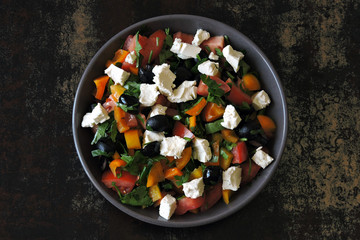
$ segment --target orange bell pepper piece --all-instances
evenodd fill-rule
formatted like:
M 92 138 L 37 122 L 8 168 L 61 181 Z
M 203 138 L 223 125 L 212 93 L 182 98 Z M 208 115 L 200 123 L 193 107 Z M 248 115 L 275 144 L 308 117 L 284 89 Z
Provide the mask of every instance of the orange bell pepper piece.
M 226 204 L 229 204 L 229 200 L 233 192 L 232 190 L 222 190 L 222 194 L 223 200 Z
M 118 102 L 120 96 L 124 93 L 126 89 L 120 85 L 116 84 L 117 85 L 111 85 L 110 88 L 111 94 L 114 99 L 115 97 L 115 102 Z
M 252 91 L 260 90 L 261 86 L 260 85 L 259 79 L 258 81 L 257 77 L 250 73 L 246 74 L 242 77 L 242 86 L 246 89 Z
M 200 114 L 203 109 L 206 105 L 207 101 L 202 97 L 200 101 L 194 106 L 185 112 L 187 114 L 191 116 L 196 116 Z
M 191 131 L 196 127 L 196 116 L 191 116 L 189 119 L 189 127 Z
M 101 100 L 103 96 L 105 91 L 106 85 L 109 79 L 109 76 L 103 76 L 96 78 L 94 81 L 97 90 L 95 96 L 96 99 Z
M 223 157 L 223 154 L 220 154 L 219 160 L 219 164 L 222 169 L 225 170 L 229 167 L 231 163 L 233 158 L 233 154 L 225 148 L 221 148 L 220 151 L 224 153 L 225 153 Z
M 159 187 L 157 183 L 156 185 L 151 186 L 149 189 L 148 193 L 153 202 L 155 202 L 163 197 L 162 196 L 162 195 Z
M 112 157 L 115 161 L 115 159 L 120 159 L 120 155 L 116 150 Z
M 190 161 L 192 153 L 192 148 L 190 147 L 186 147 L 188 148 L 185 148 L 182 154 L 182 157 L 180 159 L 176 159 L 176 167 L 180 170 L 182 170 L 187 164 Z
M 222 137 L 227 141 L 234 143 L 237 143 L 239 141 L 239 137 L 237 136 L 233 130 L 228 129 L 224 129 L 222 130 L 221 131 Z
M 119 107 L 115 106 L 114 109 L 114 119 L 116 120 L 118 131 L 121 133 L 123 133 L 130 129 L 131 128 L 127 125 L 125 120 L 126 112 Z
M 122 63 L 124 62 L 126 57 L 129 53 L 128 51 L 121 49 L 120 49 L 116 51 L 113 59 L 112 60 L 113 64 L 117 63 L 118 62 Z
M 173 180 L 175 176 L 182 176 L 183 174 L 181 170 L 180 170 L 176 167 L 172 168 L 170 168 L 165 171 L 165 178 L 171 180 Z
M 225 112 L 225 108 L 222 106 L 212 102 L 208 102 L 203 111 L 202 112 L 202 116 L 203 120 L 207 122 L 211 122 L 218 119 L 223 116 L 224 112 Z
M 265 133 L 266 132 L 274 132 L 276 128 L 276 126 L 274 122 L 270 117 L 263 115 L 257 115 L 257 118 L 261 126 Z
M 124 134 L 125 139 L 128 149 L 141 149 L 141 146 L 139 133 L 138 129 L 133 129 L 126 131 Z
M 127 163 L 124 161 L 120 159 L 116 159 L 112 161 L 111 161 L 109 165 L 109 167 L 111 171 L 115 177 L 119 177 L 117 175 L 117 169 L 122 166 L 125 166 Z
M 130 72 L 134 74 L 134 75 L 138 75 L 138 73 L 139 69 L 135 67 L 130 66 Z
M 163 168 L 161 162 L 155 162 L 152 167 L 149 173 L 147 180 L 147 185 L 145 186 L 150 187 L 155 185 L 159 182 L 164 181 L 164 175 Z
M 189 180 L 190 181 L 194 179 L 201 178 L 203 175 L 203 170 L 201 166 L 199 166 L 199 167 L 195 169 L 190 173 Z

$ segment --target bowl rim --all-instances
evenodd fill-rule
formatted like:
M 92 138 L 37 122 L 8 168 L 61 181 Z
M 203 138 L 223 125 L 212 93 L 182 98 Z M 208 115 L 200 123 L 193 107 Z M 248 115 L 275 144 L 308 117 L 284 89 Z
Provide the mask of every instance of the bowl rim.
M 139 220 L 159 226 L 181 228 L 179 227 L 192 227 L 204 225 L 223 219 L 238 211 L 246 205 L 259 194 L 271 179 L 279 163 L 286 144 L 288 128 L 288 112 L 285 94 L 279 77 L 270 61 L 258 46 L 246 36 L 236 29 L 220 21 L 201 16 L 182 14 L 174 14 L 170 15 L 163 15 L 146 19 L 133 24 L 125 28 L 116 34 L 105 43 L 96 53 L 92 58 L 83 73 L 77 88 L 74 100 L 72 115 L 72 125 L 73 137 L 77 154 L 84 170 L 92 183 L 99 192 L 113 205 L 125 213 Z M 79 135 L 76 130 L 75 119 L 76 112 L 78 111 L 79 92 L 82 87 L 86 84 L 85 77 L 100 54 L 114 41 L 119 38 L 120 35 L 132 29 L 137 29 L 143 25 L 158 21 L 168 20 L 171 19 L 186 19 L 194 21 L 203 21 L 205 22 L 223 26 L 239 35 L 251 44 L 254 51 L 260 56 L 275 79 L 276 87 L 279 89 L 282 109 L 284 115 L 283 120 L 284 126 L 280 136 L 276 136 L 281 138 L 279 153 L 277 159 L 270 165 L 274 165 L 267 174 L 267 177 L 258 188 L 257 188 L 239 204 L 230 210 L 204 219 L 196 219 L 192 221 L 181 222 L 181 221 L 172 222 L 171 220 L 155 219 L 138 213 L 125 206 L 118 200 L 114 199 L 104 188 L 101 183 L 96 180 L 85 160 L 85 158 L 79 148 Z

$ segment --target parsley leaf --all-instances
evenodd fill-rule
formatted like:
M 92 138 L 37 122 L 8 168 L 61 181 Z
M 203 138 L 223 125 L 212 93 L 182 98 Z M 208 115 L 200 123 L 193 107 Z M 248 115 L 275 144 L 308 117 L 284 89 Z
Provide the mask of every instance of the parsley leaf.
M 116 105 L 126 112 L 128 112 L 130 109 L 130 111 L 137 110 L 137 106 L 140 104 L 136 104 L 132 106 L 130 106 L 117 102 Z
M 111 157 L 113 154 L 112 152 L 108 153 L 99 149 L 97 149 L 92 151 L 91 152 L 92 156 L 94 157 L 103 156 L 107 157 Z
M 179 186 L 180 186 L 184 183 L 185 183 L 189 180 L 190 174 L 190 172 L 184 172 L 186 173 L 181 176 L 176 176 L 174 177 L 176 181 L 174 182 Z
M 209 93 L 207 99 L 208 102 L 213 102 L 219 105 L 225 105 L 225 103 L 223 99 L 221 97 L 225 94 L 224 90 L 223 90 L 220 88 L 221 84 L 217 84 L 217 82 L 213 80 L 209 77 L 205 75 L 201 75 L 201 79 L 208 87 L 208 91 Z
M 243 76 L 249 71 L 250 67 L 244 60 L 241 60 L 239 63 L 239 71 L 241 74 L 241 76 Z
M 234 143 L 224 140 L 221 145 L 221 146 L 225 147 L 228 151 L 232 151 L 232 149 L 238 144 Z
M 170 50 L 162 49 L 159 55 L 159 60 L 160 64 L 161 64 L 165 63 L 167 59 L 168 59 L 174 55 Z
M 106 121 L 106 122 L 99 124 L 97 130 L 93 139 L 91 143 L 91 145 L 93 145 L 97 143 L 100 139 L 108 136 L 106 132 L 106 131 L 108 128 L 110 124 L 109 121 Z
M 109 131 L 111 140 L 113 141 L 111 142 L 116 142 L 116 138 L 117 134 L 118 133 L 116 120 L 114 119 L 111 124 L 110 127 Z
M 224 57 L 222 52 L 219 48 L 215 48 L 216 54 L 220 57 Z
M 140 84 L 136 82 L 132 81 L 130 81 L 128 80 L 124 86 L 125 90 L 126 88 L 125 94 L 136 97 L 137 98 L 139 98 L 140 94 Z
M 122 195 L 119 189 L 116 185 L 115 182 L 112 182 L 112 185 L 116 190 L 122 203 L 127 204 L 134 206 L 143 206 L 147 207 L 152 205 L 153 203 L 150 197 L 149 197 L 147 188 L 144 186 L 140 186 L 134 189 L 129 193 L 124 195 Z

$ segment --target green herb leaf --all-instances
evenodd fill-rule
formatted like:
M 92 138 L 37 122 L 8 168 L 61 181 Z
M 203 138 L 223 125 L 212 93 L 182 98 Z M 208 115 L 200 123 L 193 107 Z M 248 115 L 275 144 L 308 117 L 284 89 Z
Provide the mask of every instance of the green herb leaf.
M 209 46 L 205 46 L 205 48 L 208 54 L 210 54 L 211 50 Z
M 153 203 L 150 197 L 149 197 L 147 188 L 144 186 L 140 186 L 134 189 L 129 193 L 124 195 L 122 195 L 119 189 L 113 181 L 112 185 L 116 190 L 118 193 L 120 200 L 122 203 L 134 206 L 142 206 L 147 207 L 152 205 Z
M 142 47 L 139 42 L 139 32 L 137 32 L 135 36 L 135 51 L 137 56 L 137 60 L 136 67 L 139 67 L 140 57 L 140 50 L 142 50 Z
M 250 67 L 244 60 L 241 60 L 239 63 L 239 71 L 241 74 L 241 76 L 244 76 L 249 71 Z
M 246 138 L 240 138 L 239 140 L 244 142 L 249 140 Z
M 159 37 L 156 37 L 156 46 L 159 46 Z
M 226 71 L 226 73 L 231 79 L 232 80 L 236 79 L 235 78 L 230 72 Z
M 136 117 L 137 118 L 142 122 L 143 125 L 145 123 L 144 120 L 140 114 L 137 114 Z
M 243 101 L 241 106 L 239 106 L 239 109 L 242 110 L 250 110 L 251 108 L 249 104 L 247 102 Z
M 250 133 L 252 135 L 256 135 L 263 132 L 263 130 L 261 129 L 257 129 L 255 130 L 251 130 Z
M 138 175 L 141 173 L 142 169 L 140 166 L 147 163 L 148 162 L 148 158 L 141 153 L 140 151 L 136 151 L 133 157 L 126 154 L 122 154 L 121 157 L 121 159 L 128 163 L 127 164 L 124 168 L 124 170 L 128 171 L 130 174 L 134 175 Z
M 226 152 L 222 149 L 220 150 L 220 154 L 226 161 L 229 157 Z
M 224 140 L 221 145 L 221 146 L 225 147 L 228 151 L 232 151 L 232 149 L 238 144 L 234 143 Z
M 159 55 L 159 60 L 160 64 L 162 64 L 166 62 L 166 60 L 173 56 L 174 54 L 169 50 L 162 49 Z
M 224 57 L 222 52 L 219 48 L 215 48 L 216 54 L 220 57 Z
M 185 140 L 189 142 L 193 141 L 192 140 L 191 138 L 185 137 L 184 138 Z
M 184 183 L 185 183 L 189 180 L 190 172 L 187 172 L 187 171 L 181 176 L 176 176 L 174 177 L 176 181 L 176 183 L 179 187 L 180 186 Z
M 149 55 L 148 64 L 150 64 L 153 54 L 153 50 L 152 49 Z
M 99 149 L 95 149 L 97 150 L 92 150 L 91 153 L 93 157 L 103 156 L 107 157 L 111 157 L 113 154 L 113 152 L 109 153 L 103 151 Z
M 214 162 L 218 162 L 219 158 L 218 156 L 213 155 L 210 161 L 208 162 L 216 163 Z
M 111 140 L 113 141 L 111 142 L 116 142 L 116 137 L 118 132 L 117 128 L 117 124 L 115 120 L 113 120 L 110 127 L 109 131 Z
M 132 106 L 129 106 L 118 102 L 115 104 L 126 112 L 130 111 L 128 110 L 132 111 L 137 110 L 137 106 L 140 104 L 136 104 Z
M 137 98 L 139 98 L 140 94 L 140 84 L 134 81 L 130 81 L 128 80 L 124 86 L 125 90 L 126 88 L 125 94 L 136 97 Z
M 249 168 L 248 175 L 252 174 L 251 173 L 252 164 L 252 160 L 250 158 L 249 160 Z
M 108 128 L 110 124 L 109 121 L 107 121 L 98 125 L 97 130 L 93 139 L 91 143 L 91 145 L 93 145 L 97 143 L 101 138 L 103 138 L 107 137 L 107 135 L 106 131 Z
M 227 35 L 224 35 L 225 45 L 225 46 L 230 44 L 230 43 L 229 39 Z
M 223 99 L 220 98 L 225 94 L 224 90 L 223 90 L 220 88 L 221 84 L 217 84 L 217 82 L 213 80 L 209 77 L 205 75 L 201 75 L 201 80 L 208 86 L 208 90 L 209 94 L 208 93 L 207 101 L 217 103 L 215 104 L 221 105 L 225 105 L 225 103 Z
M 179 115 L 176 115 L 172 118 L 175 120 L 181 120 L 183 118 Z
M 222 130 L 223 129 L 225 128 L 220 124 L 225 120 L 221 119 L 218 119 L 220 120 L 216 120 L 216 121 L 205 124 L 205 129 L 207 134 L 211 134 Z

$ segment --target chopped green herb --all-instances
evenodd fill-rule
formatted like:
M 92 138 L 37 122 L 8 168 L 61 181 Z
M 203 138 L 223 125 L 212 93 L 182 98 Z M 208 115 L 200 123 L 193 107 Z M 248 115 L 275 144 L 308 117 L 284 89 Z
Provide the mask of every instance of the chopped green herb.
M 172 119 L 177 120 L 181 120 L 183 118 L 179 115 L 176 115 L 172 117 L 174 118 Z
M 222 52 L 219 48 L 215 48 L 216 54 L 220 57 L 224 57 Z
M 251 173 L 252 164 L 252 160 L 250 158 L 249 160 L 249 168 L 248 175 L 252 174 Z
M 137 106 L 139 105 L 138 103 L 132 106 L 130 106 L 117 102 L 116 105 L 126 112 L 131 111 L 137 110 Z
M 207 101 L 217 103 L 215 104 L 221 105 L 225 105 L 225 102 L 223 101 L 221 97 L 225 94 L 224 90 L 223 90 L 220 88 L 221 84 L 217 84 L 217 82 L 213 80 L 209 77 L 205 75 L 201 75 L 201 80 L 208 86 L 208 90 L 209 94 L 208 93 Z
M 231 79 L 232 80 L 236 79 L 235 78 L 230 72 L 226 71 L 226 73 Z
M 224 140 L 221 145 L 227 149 L 227 150 L 232 151 L 232 149 L 238 144 L 234 143 Z
M 176 176 L 174 177 L 176 181 L 176 183 L 179 187 L 180 186 L 184 183 L 185 183 L 189 180 L 190 172 L 187 172 L 187 171 L 181 176 Z
M 263 132 L 262 129 L 257 129 L 255 130 L 251 130 L 250 133 L 251 135 L 255 135 Z
M 249 140 L 246 138 L 240 138 L 239 140 L 244 142 Z
M 200 62 L 202 60 L 199 54 L 197 54 L 196 57 Z
M 113 152 L 108 153 L 99 149 L 95 150 L 92 150 L 91 153 L 93 157 L 101 156 L 110 157 L 113 155 Z
M 192 140 L 191 138 L 185 137 L 184 138 L 185 140 L 189 142 L 193 141 Z
M 250 67 L 244 60 L 241 60 L 239 63 L 239 71 L 241 74 L 241 76 L 243 76 L 249 71 Z
M 140 84 L 136 82 L 132 81 L 130 81 L 128 80 L 124 86 L 125 90 L 126 88 L 125 94 L 136 97 L 137 98 L 139 98 L 140 94 Z
M 225 45 L 229 45 L 230 43 L 229 39 L 227 35 L 224 35 Z
M 165 28 L 165 32 L 167 36 L 168 35 L 170 34 L 170 29 L 169 28 Z
M 170 190 L 173 189 L 173 185 L 169 182 L 161 185 L 162 189 L 166 190 Z
M 174 54 L 169 50 L 162 49 L 159 55 L 159 60 L 160 64 L 162 64 L 166 62 L 166 60 L 173 56 Z
M 107 86 L 107 90 L 110 94 L 111 92 L 111 86 L 114 85 L 114 82 L 112 78 L 109 78 L 108 85 Z
M 249 104 L 247 102 L 243 101 L 241 106 L 238 108 L 241 110 L 250 110 L 251 108 Z
M 225 128 L 220 124 L 224 121 L 223 119 L 219 119 L 219 120 L 205 124 L 205 129 L 207 134 L 211 134 L 222 130 L 223 129 Z
M 112 185 L 116 190 L 122 203 L 127 204 L 134 206 L 142 206 L 147 207 L 152 205 L 153 203 L 150 197 L 149 196 L 147 188 L 144 186 L 140 186 L 134 189 L 129 193 L 124 195 L 122 195 L 119 189 L 116 185 L 115 182 L 112 182 Z
M 122 67 L 122 63 L 120 62 L 116 62 L 115 65 L 116 67 L 121 68 Z
M 220 150 L 220 154 L 226 161 L 229 157 L 226 152 L 222 149 Z
M 117 124 L 115 120 L 113 120 L 110 127 L 109 131 L 110 133 L 110 137 L 112 141 L 112 142 L 116 142 L 116 137 L 118 132 L 117 128 Z
M 136 117 L 138 119 L 144 124 L 145 123 L 144 120 L 140 114 L 137 114 Z
M 150 64 L 153 54 L 153 50 L 152 49 L 149 55 L 148 64 Z
M 156 37 L 156 46 L 159 46 L 159 37 Z
M 210 54 L 211 50 L 209 46 L 205 46 L 205 48 L 208 54 Z
M 99 124 L 97 130 L 93 139 L 91 143 L 91 145 L 93 145 L 97 143 L 100 139 L 108 136 L 106 132 L 106 131 L 108 128 L 110 124 L 109 121 L 106 121 L 106 122 Z
M 216 163 L 214 162 L 218 162 L 219 158 L 218 156 L 213 155 L 210 161 L 208 162 Z

